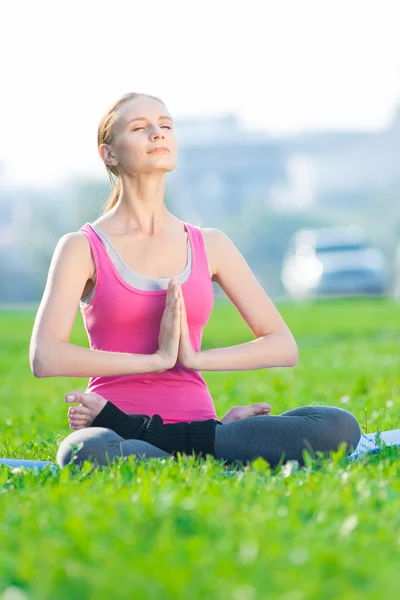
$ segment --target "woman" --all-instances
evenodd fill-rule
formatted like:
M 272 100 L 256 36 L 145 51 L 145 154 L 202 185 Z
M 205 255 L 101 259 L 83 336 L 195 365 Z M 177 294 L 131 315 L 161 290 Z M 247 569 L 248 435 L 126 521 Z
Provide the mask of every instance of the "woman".
M 139 458 L 173 456 L 179 451 L 204 456 L 209 453 L 228 462 L 238 460 L 246 462 L 262 455 L 272 466 L 293 458 L 303 464 L 303 450 L 329 452 L 344 442 L 352 449 L 356 447 L 362 433 L 353 414 L 340 408 L 319 406 L 301 407 L 276 416 L 270 416 L 271 406 L 263 402 L 247 407 L 234 407 L 220 422 L 206 384 L 199 372 L 203 370 L 243 370 L 296 365 L 298 360 L 297 345 L 289 329 L 232 241 L 220 230 L 195 226 L 181 221 L 169 212 L 164 202 L 165 174 L 177 165 L 177 142 L 173 120 L 163 102 L 155 96 L 132 93 L 121 97 L 102 118 L 98 132 L 98 148 L 113 185 L 112 173 L 118 181 L 101 217 L 92 224 L 86 223 L 79 231 L 63 235 L 55 249 L 44 296 L 36 318 L 31 342 L 30 357 L 32 371 L 39 377 L 53 376 L 90 377 L 86 392 L 74 391 L 76 407 L 69 409 L 70 426 L 75 429 L 61 444 L 56 458 L 59 466 L 90 459 L 103 466 L 116 457 L 134 454 Z M 201 351 L 202 332 L 212 310 L 214 298 L 212 280 L 219 284 L 244 318 L 257 339 L 233 347 Z M 90 343 L 90 349 L 80 348 L 68 342 L 79 303 Z

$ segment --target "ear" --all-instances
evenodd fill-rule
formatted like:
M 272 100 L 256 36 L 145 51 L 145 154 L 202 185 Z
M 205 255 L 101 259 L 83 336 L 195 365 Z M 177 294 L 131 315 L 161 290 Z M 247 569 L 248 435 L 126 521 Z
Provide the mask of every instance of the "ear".
M 101 144 L 98 149 L 100 155 L 102 159 L 107 166 L 117 166 L 118 162 L 113 153 L 111 148 L 106 144 Z

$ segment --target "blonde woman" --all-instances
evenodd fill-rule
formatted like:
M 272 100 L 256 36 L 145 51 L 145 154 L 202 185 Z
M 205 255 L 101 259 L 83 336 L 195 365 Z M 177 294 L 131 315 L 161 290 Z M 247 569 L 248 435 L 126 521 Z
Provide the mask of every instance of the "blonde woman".
M 73 390 L 64 397 L 79 406 L 69 406 L 68 417 L 73 432 L 62 441 L 57 454 L 57 463 L 62 467 L 72 461 L 78 465 L 87 458 L 102 466 L 121 456 L 135 455 L 139 458 L 174 456 L 179 452 L 204 456 L 210 454 L 229 463 L 237 460 L 246 462 L 260 455 L 274 465 L 294 458 L 303 464 L 303 450 L 329 452 L 345 442 L 351 451 L 357 446 L 361 433 L 357 419 L 345 409 L 322 406 L 303 406 L 276 416 L 271 416 L 271 406 L 264 402 L 233 408 L 220 421 L 201 371 L 226 371 L 296 366 L 299 352 L 294 338 L 277 309 L 259 284 L 244 258 L 227 235 L 218 229 L 204 228 L 179 220 L 165 206 L 165 175 L 176 167 L 178 146 L 173 119 L 162 100 L 151 95 L 131 93 L 120 98 L 101 119 L 98 132 L 98 149 L 114 188 L 101 217 L 60 239 L 54 252 L 45 291 L 35 320 L 30 347 L 31 370 L 38 377 L 90 377 L 86 391 Z M 202 332 L 214 307 L 213 281 L 218 283 L 243 317 L 256 339 L 228 348 L 201 350 Z M 90 343 L 90 350 L 68 342 L 79 305 Z

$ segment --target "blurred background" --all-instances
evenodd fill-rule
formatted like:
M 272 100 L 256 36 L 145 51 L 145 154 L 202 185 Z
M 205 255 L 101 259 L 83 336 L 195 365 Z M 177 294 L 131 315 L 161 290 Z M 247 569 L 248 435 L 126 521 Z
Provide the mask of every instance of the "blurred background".
M 111 187 L 97 148 L 97 126 L 109 106 L 126 92 L 143 92 L 161 97 L 175 120 L 178 143 L 178 167 L 166 176 L 166 205 L 176 217 L 203 227 L 219 227 L 232 238 L 266 291 L 275 300 L 356 295 L 400 296 L 400 37 L 398 33 L 400 6 L 397 0 L 299 0 L 189 3 L 179 1 L 142 3 L 119 0 L 58 3 L 41 1 L 10 3 L 1 7 L 2 33 L 0 40 L 2 71 L 0 154 L 0 306 L 37 306 L 42 296 L 53 251 L 60 237 L 99 217 Z M 223 293 L 215 283 L 215 294 Z

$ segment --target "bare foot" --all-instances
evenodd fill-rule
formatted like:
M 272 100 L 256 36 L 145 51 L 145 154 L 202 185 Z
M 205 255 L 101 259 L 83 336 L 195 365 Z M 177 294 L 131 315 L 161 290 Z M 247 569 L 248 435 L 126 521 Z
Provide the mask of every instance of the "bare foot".
M 261 402 L 246 406 L 242 406 L 234 407 L 225 415 L 221 421 L 224 424 L 255 416 L 260 415 L 268 416 L 272 411 L 272 407 L 268 404 Z
M 79 406 L 70 406 L 68 410 L 68 417 L 70 428 L 75 430 L 87 427 L 90 427 L 94 419 L 101 412 L 108 400 L 97 394 L 81 392 L 82 391 L 76 390 L 67 393 L 64 399 L 66 403 L 79 403 Z

